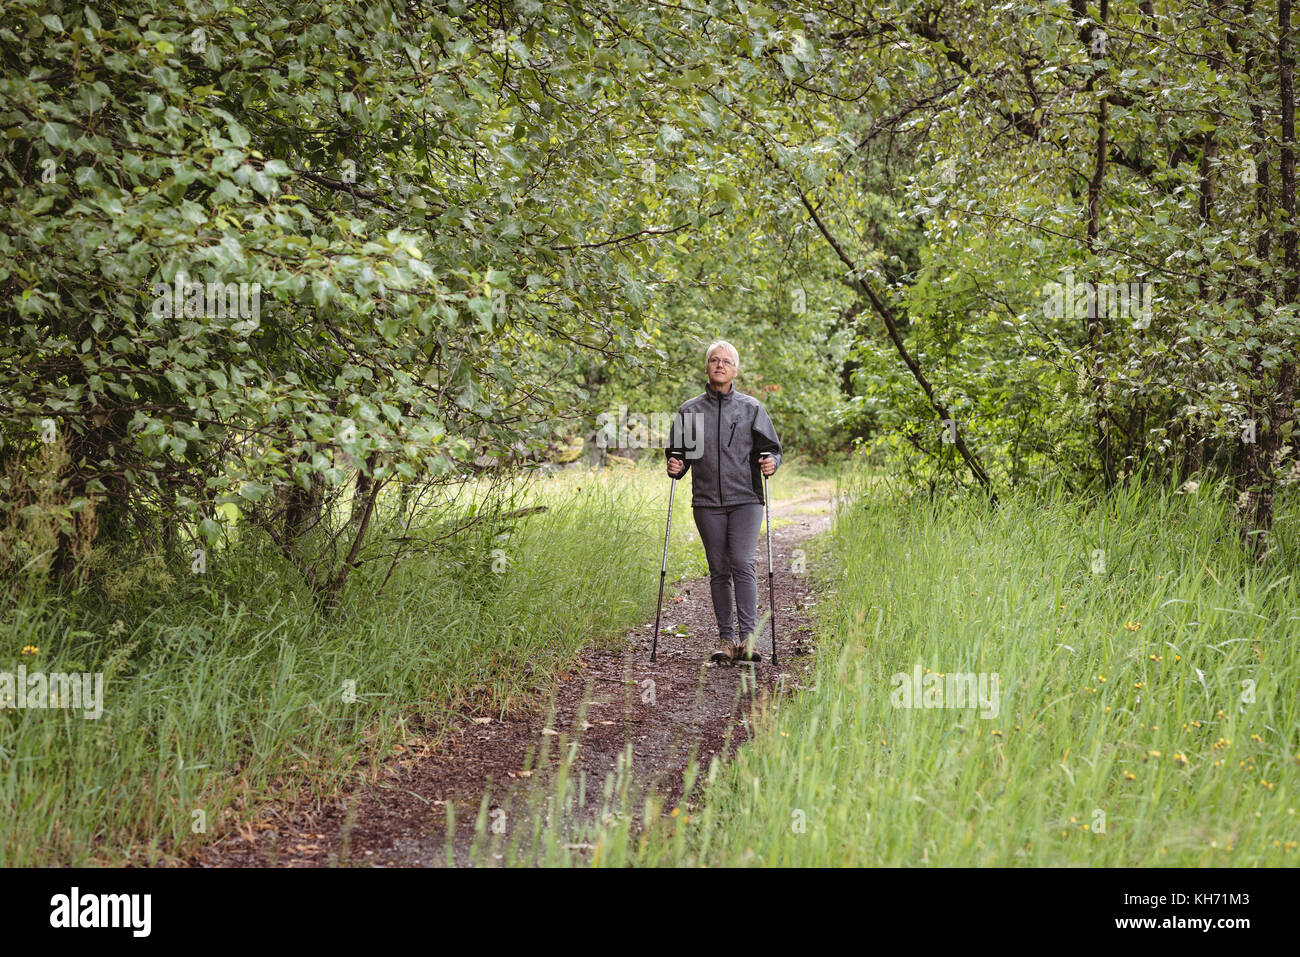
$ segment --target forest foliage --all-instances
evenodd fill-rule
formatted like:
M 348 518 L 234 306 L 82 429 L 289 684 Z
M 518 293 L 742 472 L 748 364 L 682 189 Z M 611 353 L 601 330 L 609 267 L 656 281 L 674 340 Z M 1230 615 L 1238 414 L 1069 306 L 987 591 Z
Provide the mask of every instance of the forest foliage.
M 0 572 L 70 580 L 95 547 L 187 557 L 218 545 L 235 523 L 267 536 L 321 599 L 335 601 L 358 564 L 437 545 L 414 534 L 442 487 L 534 466 L 612 407 L 670 411 L 699 387 L 703 345 L 729 337 L 744 356 L 740 387 L 761 396 L 791 449 L 821 458 L 866 442 L 898 472 L 933 490 L 1061 483 L 1080 495 L 1143 477 L 1180 484 L 1206 471 L 1230 478 L 1239 496 L 1236 522 L 1259 556 L 1268 552 L 1275 494 L 1294 469 L 1297 256 L 1291 4 L 1047 2 L 646 4 L 614 0 L 388 3 L 13 0 L 0 27 L 0 309 Z

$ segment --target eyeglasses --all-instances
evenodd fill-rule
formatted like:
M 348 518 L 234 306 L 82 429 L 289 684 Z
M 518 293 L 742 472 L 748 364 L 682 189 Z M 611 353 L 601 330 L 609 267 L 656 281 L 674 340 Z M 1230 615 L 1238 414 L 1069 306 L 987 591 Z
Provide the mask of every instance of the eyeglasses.
M 716 364 L 726 366 L 730 366 L 734 364 L 729 358 L 724 358 L 712 357 L 707 361 L 711 364 Z

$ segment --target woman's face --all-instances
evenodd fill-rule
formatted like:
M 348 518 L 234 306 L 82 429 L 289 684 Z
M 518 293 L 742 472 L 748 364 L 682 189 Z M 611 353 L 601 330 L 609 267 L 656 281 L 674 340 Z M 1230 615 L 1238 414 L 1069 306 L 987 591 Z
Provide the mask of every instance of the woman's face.
M 735 364 L 727 350 L 720 347 L 713 350 L 706 363 L 709 383 L 717 391 L 728 391 L 731 381 L 735 378 L 737 371 Z

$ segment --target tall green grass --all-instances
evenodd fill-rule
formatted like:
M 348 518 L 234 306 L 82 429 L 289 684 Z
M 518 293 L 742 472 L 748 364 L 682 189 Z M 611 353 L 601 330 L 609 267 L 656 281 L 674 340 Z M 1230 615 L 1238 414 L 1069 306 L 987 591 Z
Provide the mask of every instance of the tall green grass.
M 319 615 L 294 571 L 252 533 L 209 555 L 206 576 L 152 562 L 109 598 L 95 590 L 72 598 L 30 594 L 0 622 L 0 671 L 105 672 L 105 714 L 98 721 L 60 710 L 0 710 L 0 865 L 67 865 L 165 862 L 184 857 L 236 815 L 249 816 L 264 801 L 296 798 L 304 786 L 326 795 L 351 776 L 368 773 L 414 726 L 435 729 L 456 715 L 532 704 L 587 643 L 615 640 L 653 612 L 667 482 L 659 466 L 616 472 L 568 471 L 531 487 L 526 503 L 547 505 L 547 511 L 522 519 L 508 539 L 484 538 L 480 529 L 452 541 L 436 555 L 402 562 L 377 601 L 373 596 L 387 566 L 365 566 L 350 580 L 343 607 L 327 618 Z
M 817 605 L 821 638 L 812 686 L 772 708 L 753 738 L 695 799 L 669 816 L 598 794 L 600 824 L 576 834 L 559 821 L 540 833 L 541 847 L 518 858 L 571 864 L 996 866 L 1280 866 L 1300 862 L 1300 610 L 1294 504 L 1284 501 L 1279 512 L 1277 549 L 1264 567 L 1254 567 L 1238 544 L 1227 492 L 1204 485 L 1191 497 L 1135 486 L 1098 501 L 1078 501 L 1059 493 L 1012 496 L 995 511 L 979 500 L 932 504 L 880 483 L 862 483 L 838 513 L 828 552 L 810 556 L 809 568 L 834 595 Z M 918 665 L 931 671 L 998 674 L 1001 695 L 996 717 L 982 717 L 979 709 L 896 707 L 894 676 Z

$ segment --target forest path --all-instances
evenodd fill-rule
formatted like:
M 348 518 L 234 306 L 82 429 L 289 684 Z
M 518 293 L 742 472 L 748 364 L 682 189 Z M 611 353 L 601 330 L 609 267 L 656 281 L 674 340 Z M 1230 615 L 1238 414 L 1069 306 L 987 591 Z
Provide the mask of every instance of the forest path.
M 564 751 L 573 752 L 570 781 L 588 794 L 588 806 L 598 805 L 607 774 L 616 773 L 631 746 L 633 783 L 638 795 L 653 787 L 671 807 L 682 798 L 683 776 L 693 755 L 704 777 L 711 759 L 725 760 L 749 738 L 751 713 L 761 713 L 771 695 L 796 691 L 810 666 L 813 637 L 810 608 L 815 599 L 806 575 L 791 572 L 799 548 L 831 527 L 833 502 L 821 490 L 772 503 L 772 543 L 779 665 L 772 666 L 768 605 L 766 537 L 761 533 L 755 557 L 763 663 L 718 666 L 707 662 L 717 636 L 707 577 L 682 579 L 666 588 L 656 661 L 650 660 L 654 618 L 631 630 L 616 650 L 588 649 L 562 678 L 547 708 L 500 719 L 481 717 L 458 721 L 435 742 L 415 734 L 382 762 L 378 779 L 324 803 L 305 796 L 292 803 L 268 806 L 256 819 L 212 842 L 188 863 L 201 867 L 424 866 L 483 861 L 485 851 L 471 855 L 482 798 L 488 793 L 489 861 L 504 859 L 499 851 L 517 822 L 531 822 L 530 804 L 550 783 Z M 454 804 L 456 834 L 447 841 L 447 802 Z M 691 521 L 688 509 L 678 509 L 674 521 Z

